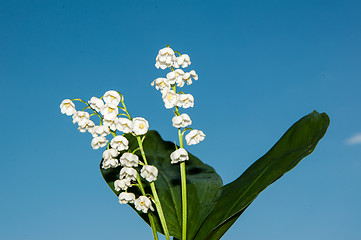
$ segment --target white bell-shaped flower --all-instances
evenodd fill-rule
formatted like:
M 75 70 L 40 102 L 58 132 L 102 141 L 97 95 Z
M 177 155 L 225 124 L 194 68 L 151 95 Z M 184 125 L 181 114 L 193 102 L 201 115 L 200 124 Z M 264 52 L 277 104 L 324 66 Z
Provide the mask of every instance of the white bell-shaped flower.
M 179 95 L 174 92 L 173 90 L 170 90 L 166 92 L 163 92 L 163 96 L 162 97 L 166 108 L 168 109 L 173 108 L 173 107 L 178 105 L 179 103 Z
M 103 116 L 105 120 L 107 120 L 114 121 L 117 116 L 119 111 L 118 110 L 118 106 L 116 104 L 110 103 L 106 103 L 101 109 L 101 113 Z
M 160 68 L 164 70 L 165 68 L 170 67 L 172 66 L 175 59 L 176 58 L 174 52 L 171 48 L 167 47 L 160 50 L 159 50 L 158 54 L 156 58 L 156 65 L 155 63 L 156 68 Z
M 65 114 L 69 116 L 73 115 L 76 112 L 75 105 L 70 99 L 65 99 L 65 101 L 64 99 L 60 105 L 62 115 L 63 114 Z
M 78 123 L 78 125 L 85 125 L 89 119 L 89 113 L 84 111 L 78 111 L 76 112 L 75 112 L 72 118 L 73 118 L 73 124 Z
M 132 132 L 133 126 L 133 122 L 130 120 L 126 118 L 118 118 L 115 123 L 116 125 L 116 129 L 122 132 L 127 133 L 128 133 Z
M 193 130 L 189 132 L 185 137 L 187 144 L 190 145 L 198 144 L 199 142 L 204 140 L 205 139 L 205 135 L 202 131 L 198 130 Z
M 182 162 L 188 160 L 189 160 L 188 152 L 183 148 L 180 148 L 171 153 L 170 157 L 171 159 L 171 164 L 176 164 L 174 163 Z
M 181 86 L 178 84 L 179 82 L 183 82 L 182 80 L 185 73 L 184 71 L 180 69 L 176 69 L 175 71 L 169 72 L 166 76 L 169 83 L 169 84 L 173 85 L 173 84 L 177 83 L 178 87 L 179 85 L 181 88 L 184 84 Z
M 104 159 L 102 163 L 102 168 L 105 169 L 111 168 L 115 168 L 119 166 L 120 166 L 119 160 L 116 158 L 119 154 L 119 153 L 116 149 L 110 148 L 112 149 L 108 149 L 103 152 L 103 159 Z
M 155 88 L 158 90 L 165 91 L 170 89 L 170 87 L 171 87 L 169 82 L 167 78 L 158 78 L 154 80 L 151 84 L 151 86 L 154 86 L 155 84 Z
M 132 186 L 131 181 L 129 178 L 124 178 L 126 179 L 119 179 L 114 182 L 114 189 L 117 191 L 123 190 L 123 191 L 127 190 L 127 188 Z
M 117 136 L 116 136 L 111 140 L 110 145 L 113 148 L 118 150 L 119 151 L 127 150 L 128 148 L 129 141 L 123 136 L 119 135 Z
M 188 114 L 184 113 L 179 116 L 177 116 L 173 117 L 172 122 L 174 127 L 178 128 L 185 127 L 186 127 L 192 124 L 192 122 Z
M 119 179 L 129 178 L 130 179 L 135 181 L 137 178 L 137 172 L 134 168 L 124 167 L 121 170 L 119 175 Z
M 104 137 L 108 135 L 109 133 L 110 135 L 110 130 L 108 126 L 104 125 L 99 125 L 101 126 L 95 126 L 92 128 L 87 130 L 92 134 L 93 137 Z
M 133 131 L 135 135 L 143 135 L 147 133 L 149 126 L 149 124 L 147 120 L 141 117 L 135 117 L 137 118 L 133 118 Z
M 176 58 L 174 62 L 174 65 L 172 65 L 176 68 L 179 68 L 181 66 L 183 68 L 184 68 L 188 67 L 191 63 L 189 55 L 185 54 L 180 55 L 182 56 L 176 57 Z
M 194 80 L 198 80 L 198 76 L 194 70 L 192 70 L 189 72 L 192 77 Z
M 154 211 L 151 201 L 148 197 L 144 196 L 140 196 L 140 197 L 136 199 L 134 203 L 135 203 L 135 207 L 138 211 L 142 211 L 143 213 L 147 213 L 149 209 L 152 211 Z
M 120 153 L 116 150 L 118 149 L 111 148 L 106 150 L 103 153 L 103 159 L 105 159 L 116 158 L 119 154 Z
M 149 165 L 144 165 L 141 170 L 141 171 L 140 175 L 149 182 L 153 182 L 156 181 L 158 174 L 158 170 L 155 166 Z
M 104 105 L 104 104 L 103 100 L 100 99 L 96 97 L 92 97 L 88 102 L 93 109 L 99 112 L 100 110 Z
M 115 123 L 117 120 L 117 118 L 116 118 L 109 120 L 104 118 L 103 120 L 103 124 L 104 126 L 108 126 L 109 129 L 113 131 L 117 130 L 116 129 L 116 123 Z
M 179 101 L 178 106 L 181 107 L 186 108 L 193 107 L 194 105 L 194 97 L 190 94 L 180 94 L 179 97 Z
M 78 130 L 83 133 L 90 130 L 94 127 L 95 127 L 95 125 L 93 121 L 89 119 L 87 120 L 89 121 L 85 121 L 87 122 L 81 125 L 79 125 Z
M 134 203 L 135 199 L 135 195 L 132 193 L 131 193 L 124 192 L 120 193 L 118 197 L 119 199 L 119 203 L 122 204 Z
M 187 82 L 187 86 L 188 85 L 192 84 L 192 77 L 194 80 L 198 80 L 198 76 L 194 70 L 191 70 L 191 71 L 184 74 L 182 80 L 184 81 L 182 82 Z
M 123 167 L 138 167 L 139 159 L 140 158 L 136 155 L 131 153 L 125 152 L 125 154 L 124 152 L 120 158 L 120 162 Z
M 119 166 L 120 166 L 119 160 L 115 158 L 107 158 L 109 159 L 104 159 L 102 163 L 102 168 L 104 169 L 115 168 Z
M 120 102 L 122 100 L 121 97 L 118 92 L 114 91 L 115 90 L 109 90 L 111 91 L 107 91 L 103 96 L 103 100 L 104 100 L 106 104 L 112 104 L 117 106 Z
M 99 136 L 101 137 L 94 137 L 91 142 L 91 145 L 93 148 L 95 150 L 99 148 L 103 147 L 107 145 L 108 141 L 105 137 Z

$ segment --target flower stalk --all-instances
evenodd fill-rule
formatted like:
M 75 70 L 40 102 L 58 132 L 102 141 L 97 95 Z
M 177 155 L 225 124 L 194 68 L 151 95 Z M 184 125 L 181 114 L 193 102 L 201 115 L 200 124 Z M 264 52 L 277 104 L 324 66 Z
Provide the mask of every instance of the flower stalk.
M 152 230 L 154 240 L 158 240 L 158 237 L 155 224 L 153 216 L 149 211 L 148 214 L 148 215 L 150 223 Z M 137 178 L 138 186 L 141 191 L 143 196 L 147 195 L 146 194 L 140 178 L 138 173 Z
M 185 165 L 185 161 L 184 161 L 180 163 L 181 182 L 182 200 L 182 240 L 186 240 L 187 230 L 187 195 L 186 176 Z M 183 148 L 183 135 L 180 128 L 178 128 L 178 132 L 179 138 L 180 147 Z
M 180 164 L 181 185 L 182 207 L 182 240 L 186 240 L 187 236 L 187 193 L 186 176 L 185 165 L 185 161 L 181 161 Z M 184 149 L 183 138 L 183 134 L 180 127 L 179 129 L 178 127 L 178 133 L 180 148 Z M 175 111 L 174 112 L 176 116 L 180 116 L 179 109 L 176 105 L 175 107 Z M 173 89 L 176 93 L 176 87 L 174 84 Z
M 182 240 L 186 240 L 187 236 L 187 193 L 186 176 L 185 161 L 189 160 L 188 152 L 184 149 L 183 138 L 185 132 L 191 128 L 187 128 L 192 122 L 189 116 L 186 113 L 180 114 L 179 107 L 186 108 L 194 107 L 194 99 L 191 94 L 187 94 L 182 91 L 177 92 L 177 87 L 184 87 L 186 83 L 188 85 L 192 84 L 192 79 L 198 80 L 198 76 L 194 70 L 186 72 L 179 68 L 187 68 L 191 63 L 189 55 L 180 53 L 179 51 L 173 51 L 168 44 L 166 47 L 160 50 L 156 58 L 156 62 L 155 67 L 163 69 L 170 68 L 171 71 L 166 74 L 166 78 L 157 78 L 150 84 L 162 93 L 162 98 L 164 102 L 164 105 L 166 109 L 174 108 L 174 112 L 175 116 L 172 120 L 174 127 L 178 128 L 179 143 L 180 147 L 179 150 L 176 145 L 176 150 L 170 154 L 171 164 L 180 163 L 181 190 L 182 202 Z M 203 140 L 201 135 L 197 133 L 192 135 L 193 145 L 202 140 Z M 188 134 L 186 137 L 187 144 L 190 145 L 188 139 Z M 181 128 L 184 128 L 183 132 Z M 197 138 L 194 141 L 193 138 Z
M 150 182 L 150 186 L 152 191 L 153 196 L 156 207 L 161 223 L 165 236 L 167 240 L 170 240 L 170 237 L 168 229 L 164 215 L 160 200 L 157 193 L 154 182 Z M 141 140 L 140 136 L 138 136 L 136 137 L 138 142 L 139 148 L 145 164 L 148 165 L 145 153 L 144 151 L 142 139 Z

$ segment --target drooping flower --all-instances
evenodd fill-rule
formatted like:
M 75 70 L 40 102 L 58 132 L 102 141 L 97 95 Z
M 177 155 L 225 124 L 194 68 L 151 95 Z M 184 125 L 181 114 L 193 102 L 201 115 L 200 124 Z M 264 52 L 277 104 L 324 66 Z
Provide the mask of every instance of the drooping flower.
M 170 90 L 166 92 L 163 92 L 163 96 L 162 97 L 166 108 L 168 109 L 173 108 L 173 107 L 178 105 L 179 99 L 179 95 L 174 92 L 173 90 Z
M 103 100 L 100 99 L 96 97 L 92 97 L 88 102 L 93 109 L 99 112 L 100 110 L 104 105 L 104 104 Z
M 95 150 L 99 148 L 103 147 L 107 145 L 108 141 L 105 137 L 101 136 L 99 137 L 94 137 L 91 142 L 91 145 L 93 148 Z
M 119 135 L 117 136 L 116 136 L 111 140 L 110 145 L 113 148 L 118 150 L 119 151 L 127 150 L 128 148 L 129 141 L 123 136 Z
M 188 67 L 191 63 L 189 55 L 185 54 L 180 55 L 182 56 L 176 57 L 176 58 L 174 62 L 174 65 L 172 65 L 176 68 L 179 68 L 181 66 L 183 68 L 184 68 Z
M 185 108 L 193 107 L 194 105 L 194 97 L 190 94 L 180 94 L 179 97 L 179 102 L 178 106 Z
M 136 199 L 134 203 L 135 203 L 135 207 L 138 211 L 142 211 L 143 213 L 147 213 L 149 209 L 152 211 L 154 210 L 152 206 L 151 200 L 147 197 L 145 196 L 140 196 L 140 197 Z
M 104 159 L 102 163 L 102 168 L 104 169 L 115 168 L 119 166 L 120 166 L 119 160 L 115 158 L 107 158 L 109 159 Z
M 60 105 L 62 115 L 63 114 L 65 114 L 69 116 L 74 114 L 76 112 L 75 105 L 70 99 L 64 99 Z
M 119 203 L 121 204 L 134 203 L 135 199 L 135 195 L 132 193 L 131 193 L 124 192 L 120 193 L 118 197 L 119 199 Z
M 104 117 L 104 119 L 114 121 L 118 114 L 118 106 L 116 104 L 110 103 L 106 103 L 101 109 L 101 113 Z
M 103 159 L 105 159 L 116 158 L 119 154 L 120 153 L 116 150 L 118 149 L 111 148 L 106 150 L 103 153 Z
M 113 90 L 109 90 L 111 91 L 107 91 L 103 96 L 103 98 L 106 104 L 112 104 L 117 106 L 120 102 L 121 101 L 121 97 L 118 92 L 117 92 Z
M 198 144 L 199 142 L 204 140 L 205 139 L 205 135 L 202 131 L 198 130 L 191 130 L 185 137 L 187 144 L 190 145 Z
M 78 123 L 78 125 L 85 125 L 89 119 L 89 113 L 84 111 L 78 111 L 74 113 L 73 118 L 73 124 Z
M 124 167 L 123 167 L 120 172 L 119 177 L 119 179 L 128 178 L 135 181 L 137 178 L 137 172 L 134 168 Z
M 129 178 L 124 178 L 126 179 L 119 179 L 114 182 L 114 189 L 117 191 L 123 190 L 123 191 L 127 190 L 127 188 L 132 186 L 131 181 Z
M 125 154 L 124 152 L 120 158 L 120 162 L 123 167 L 138 167 L 139 159 L 140 158 L 136 155 L 131 153 L 125 152 Z
M 120 131 L 125 133 L 129 133 L 132 132 L 133 126 L 133 122 L 131 120 L 124 118 L 118 118 L 115 123 L 116 125 L 116 129 Z
M 110 132 L 109 127 L 105 125 L 101 125 L 99 126 L 95 126 L 92 128 L 87 130 L 92 134 L 93 137 L 99 137 L 97 136 L 104 137 L 111 133 Z
M 144 165 L 141 170 L 141 171 L 140 175 L 144 178 L 149 182 L 151 182 L 156 181 L 158 174 L 158 170 L 155 166 L 149 165 Z
M 171 164 L 176 164 L 174 163 L 182 162 L 188 160 L 189 160 L 188 152 L 183 148 L 180 148 L 171 153 L 170 157 L 171 159 Z
M 149 126 L 149 124 L 147 120 L 141 117 L 135 117 L 137 118 L 133 118 L 133 131 L 135 134 L 136 135 L 143 135 L 147 133 Z
M 172 122 L 174 127 L 178 128 L 185 127 L 186 127 L 192 124 L 192 122 L 188 114 L 184 113 L 179 116 L 177 116 L 173 117 Z
M 103 120 L 103 124 L 104 126 L 108 126 L 110 130 L 115 131 L 116 129 L 116 124 L 117 118 L 113 119 L 114 120 L 109 120 L 104 118 Z
M 158 78 L 154 80 L 151 84 L 151 86 L 154 86 L 155 84 L 155 88 L 158 90 L 165 91 L 169 89 L 171 88 L 169 87 L 171 87 L 169 82 L 167 78 Z
M 184 85 L 183 79 L 183 75 L 186 73 L 184 71 L 180 69 L 176 69 L 175 71 L 169 72 L 166 76 L 169 83 L 173 85 L 173 84 L 177 83 L 177 86 L 182 87 Z M 182 84 L 183 82 L 183 85 Z
M 184 74 L 183 77 L 183 82 L 187 82 L 187 86 L 188 85 L 192 84 L 192 77 L 194 80 L 198 80 L 198 76 L 194 70 L 191 70 L 191 71 Z
M 165 68 L 170 67 L 172 66 L 175 59 L 175 55 L 173 50 L 171 48 L 167 47 L 166 48 L 160 49 L 158 54 L 156 58 L 156 65 L 155 63 L 156 68 L 160 68 L 164 70 Z
M 87 120 L 89 121 L 85 121 L 87 122 L 81 125 L 79 125 L 78 130 L 83 133 L 87 131 L 88 130 L 93 129 L 91 128 L 95 127 L 95 125 L 93 121 L 89 119 Z

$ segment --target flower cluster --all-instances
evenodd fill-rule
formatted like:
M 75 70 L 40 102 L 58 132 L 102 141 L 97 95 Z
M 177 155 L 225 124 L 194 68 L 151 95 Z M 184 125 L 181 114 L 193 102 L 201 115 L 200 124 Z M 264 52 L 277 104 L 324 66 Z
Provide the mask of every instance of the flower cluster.
M 191 94 L 187 94 L 182 91 L 177 92 L 177 87 L 179 88 L 184 87 L 185 84 L 189 85 L 193 83 L 193 80 L 198 80 L 198 76 L 194 70 L 186 72 L 180 68 L 187 68 L 191 63 L 189 55 L 185 54 L 181 54 L 168 46 L 160 50 L 156 58 L 156 62 L 155 67 L 163 69 L 169 68 L 172 70 L 167 73 L 165 78 L 157 78 L 150 84 L 161 92 L 165 107 L 168 109 L 175 108 L 175 115 L 172 120 L 173 126 L 179 129 L 180 136 L 183 140 L 183 135 L 187 130 L 191 130 L 185 137 L 187 145 L 192 145 L 196 144 L 204 140 L 205 134 L 199 130 L 194 130 L 189 127 L 192 123 L 192 121 L 188 114 L 185 113 L 179 114 L 179 108 L 189 108 L 194 106 L 194 98 Z M 181 148 L 177 149 L 170 155 L 171 163 L 176 163 L 185 161 L 189 159 L 187 151 L 181 145 Z
M 147 120 L 141 117 L 132 118 L 125 105 L 123 95 L 117 91 L 109 90 L 100 97 L 93 96 L 88 102 L 81 99 L 64 99 L 60 105 L 61 112 L 72 117 L 73 123 L 77 125 L 79 131 L 83 133 L 88 132 L 92 135 L 91 145 L 93 149 L 106 148 L 102 154 L 101 169 L 103 175 L 108 173 L 112 175 L 111 181 L 107 181 L 117 195 L 120 204 L 133 204 L 133 208 L 148 215 L 155 239 L 158 229 L 152 220 L 150 211 L 156 210 L 166 239 L 170 240 L 170 235 L 155 184 L 158 177 L 158 167 L 148 164 L 147 156 L 144 150 L 143 143 L 149 128 L 149 124 Z M 175 115 L 172 119 L 172 125 L 178 130 L 179 140 L 179 145 L 170 155 L 171 164 L 179 163 L 181 183 L 182 205 L 182 236 L 186 236 L 187 216 L 187 187 L 185 162 L 189 160 L 189 155 L 183 145 L 184 134 L 189 131 L 185 137 L 185 142 L 189 145 L 197 144 L 205 139 L 205 135 L 202 131 L 191 128 L 192 120 L 187 113 L 180 113 L 180 108 L 188 109 L 194 106 L 194 96 L 178 89 L 193 84 L 199 77 L 194 70 L 187 71 L 183 70 L 192 64 L 189 55 L 174 51 L 168 46 L 158 52 L 155 66 L 163 70 L 170 68 L 169 72 L 163 77 L 155 79 L 151 84 L 161 93 L 165 108 L 170 109 L 174 108 Z M 77 110 L 74 101 L 78 101 L 87 105 L 80 110 Z M 134 137 L 139 146 L 134 146 Z M 93 116 L 99 120 L 94 121 Z M 135 154 L 138 150 L 140 153 Z
M 131 118 L 125 106 L 123 96 L 116 91 L 110 90 L 105 93 L 101 98 L 93 97 L 87 102 L 80 99 L 64 99 L 60 105 L 61 112 L 73 118 L 73 123 L 78 125 L 79 132 L 89 132 L 92 136 L 91 145 L 93 149 L 98 149 L 107 146 L 107 148 L 103 153 L 102 169 L 122 167 L 119 173 L 119 179 L 114 181 L 114 189 L 119 192 L 119 203 L 131 203 L 135 204 L 135 208 L 140 211 L 147 213 L 149 209 L 153 210 L 151 200 L 145 196 L 140 196 L 136 199 L 135 193 L 127 192 L 129 188 L 140 182 L 136 168 L 139 165 L 143 165 L 139 175 L 149 182 L 153 182 L 157 179 L 158 173 L 158 169 L 154 166 L 148 165 L 139 160 L 139 157 L 132 152 L 130 152 L 128 139 L 123 135 L 130 132 L 135 138 L 146 134 L 149 128 L 149 124 L 147 120 L 141 117 Z M 80 111 L 76 110 L 75 105 L 73 101 L 79 101 L 88 105 Z M 89 118 L 93 116 L 98 116 L 101 121 L 98 126 Z

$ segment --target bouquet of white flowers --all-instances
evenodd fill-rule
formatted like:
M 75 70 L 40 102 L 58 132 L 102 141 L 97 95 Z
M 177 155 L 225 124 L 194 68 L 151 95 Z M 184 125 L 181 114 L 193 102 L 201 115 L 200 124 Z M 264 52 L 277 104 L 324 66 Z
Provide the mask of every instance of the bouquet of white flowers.
M 326 113 L 319 114 L 315 111 L 295 123 L 267 153 L 253 164 L 236 180 L 224 186 L 221 178 L 212 167 L 203 163 L 185 149 L 184 142 L 188 145 L 194 145 L 204 140 L 206 135 L 200 130 L 191 128 L 192 121 L 189 115 L 180 111 L 194 106 L 194 96 L 178 90 L 199 78 L 194 70 L 186 72 L 180 68 L 187 68 L 191 63 L 189 55 L 174 51 L 168 46 L 158 52 L 155 66 L 164 70 L 170 68 L 165 78 L 157 78 L 150 84 L 161 92 L 165 107 L 173 110 L 172 125 L 178 130 L 179 144 L 164 141 L 156 131 L 149 130 L 149 122 L 144 118 L 131 116 L 126 106 L 123 94 L 113 90 L 107 91 L 101 98 L 93 97 L 87 102 L 80 99 L 64 99 L 60 106 L 62 113 L 72 117 L 80 132 L 89 132 L 92 136 L 91 147 L 95 149 L 106 147 L 100 166 L 101 173 L 109 186 L 118 197 L 121 204 L 128 204 L 151 226 L 154 239 L 158 239 L 158 232 L 164 234 L 166 238 L 197 240 L 219 240 L 257 196 L 260 192 L 298 164 L 303 158 L 311 153 L 325 133 L 329 124 L 329 119 Z M 75 100 L 85 104 L 81 111 L 76 111 Z M 99 118 L 97 124 L 93 121 L 91 117 Z

